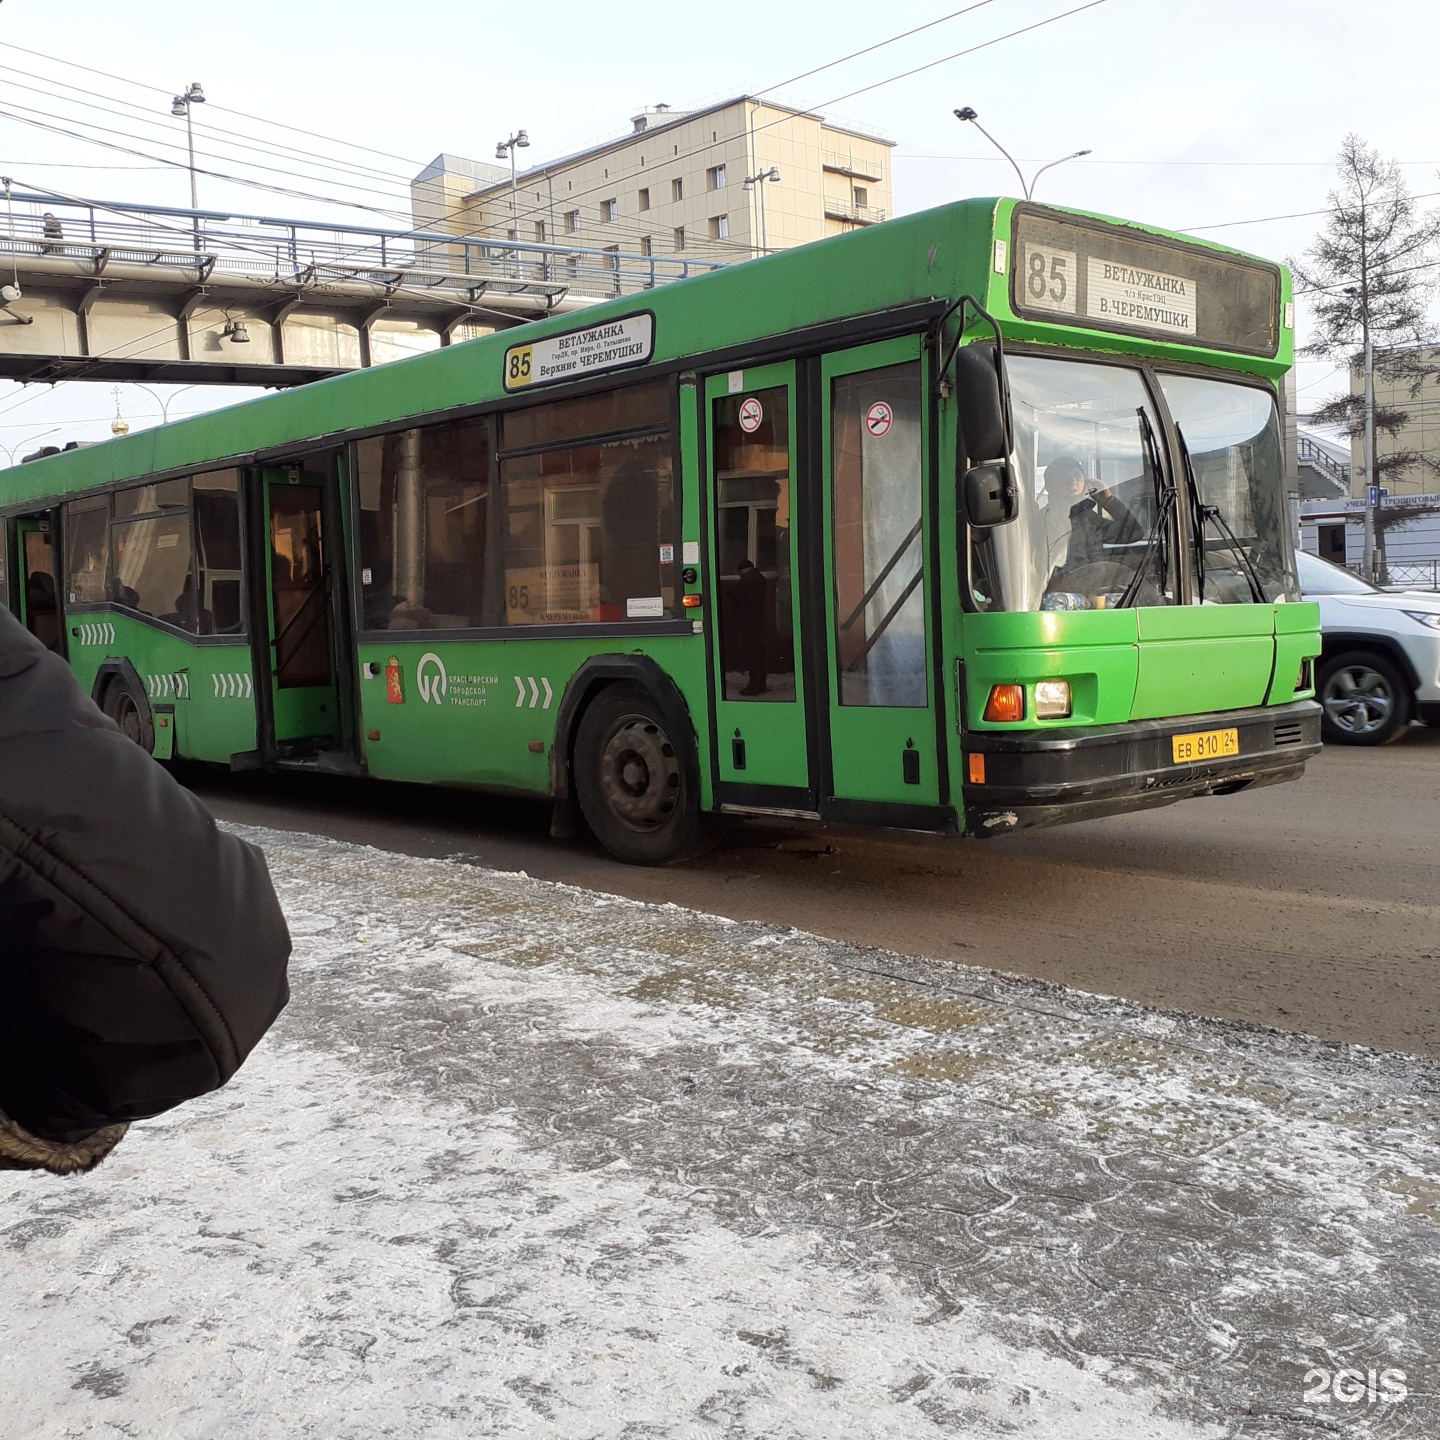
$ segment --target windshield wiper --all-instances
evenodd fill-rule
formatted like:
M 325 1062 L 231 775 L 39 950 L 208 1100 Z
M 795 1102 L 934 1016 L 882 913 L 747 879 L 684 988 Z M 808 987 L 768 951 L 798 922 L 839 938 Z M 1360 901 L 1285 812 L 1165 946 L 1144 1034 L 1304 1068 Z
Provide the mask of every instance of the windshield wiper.
M 1133 604 L 1149 566 L 1151 556 L 1159 545 L 1161 581 L 1169 569 L 1165 538 L 1165 531 L 1176 501 L 1176 488 L 1165 476 L 1153 427 L 1143 405 L 1136 410 L 1145 454 L 1145 462 L 1150 471 L 1156 503 L 1156 518 L 1136 570 L 1120 599 L 1117 608 L 1125 608 Z
M 1198 596 L 1203 603 L 1206 575 L 1205 529 L 1207 522 L 1214 524 L 1238 558 L 1254 600 L 1258 603 L 1268 603 L 1266 593 L 1248 552 L 1242 547 L 1218 505 L 1203 504 L 1191 455 L 1182 428 L 1177 424 L 1176 428 L 1187 482 L 1191 498 L 1192 528 L 1196 553 Z

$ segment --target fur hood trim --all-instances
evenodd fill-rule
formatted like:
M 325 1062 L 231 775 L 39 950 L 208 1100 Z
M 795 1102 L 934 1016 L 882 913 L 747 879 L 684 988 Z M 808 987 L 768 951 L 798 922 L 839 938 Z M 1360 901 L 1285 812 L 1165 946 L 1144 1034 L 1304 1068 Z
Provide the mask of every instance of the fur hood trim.
M 118 1124 L 105 1127 L 78 1141 L 68 1142 L 46 1140 L 31 1133 L 0 1111 L 0 1169 L 43 1169 L 59 1176 L 90 1171 L 104 1159 L 119 1142 L 129 1128 L 127 1124 Z

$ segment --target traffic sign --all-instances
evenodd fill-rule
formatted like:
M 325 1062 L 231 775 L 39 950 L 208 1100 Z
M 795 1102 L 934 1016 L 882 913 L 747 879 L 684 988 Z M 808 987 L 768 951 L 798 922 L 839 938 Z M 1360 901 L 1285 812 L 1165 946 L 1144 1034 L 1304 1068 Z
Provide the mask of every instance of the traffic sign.
M 1378 506 L 1381 500 L 1389 496 L 1388 488 L 1372 485 L 1367 487 L 1367 504 L 1372 508 Z

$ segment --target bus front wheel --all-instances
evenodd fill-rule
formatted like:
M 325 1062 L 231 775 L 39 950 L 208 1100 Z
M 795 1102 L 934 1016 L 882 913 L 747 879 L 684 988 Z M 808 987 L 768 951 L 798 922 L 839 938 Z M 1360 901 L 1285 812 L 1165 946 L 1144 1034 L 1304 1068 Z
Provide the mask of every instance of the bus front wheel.
M 658 703 L 642 686 L 618 683 L 603 690 L 583 713 L 577 733 L 574 756 L 575 784 L 582 813 L 594 836 L 615 856 L 629 863 L 659 865 L 687 858 L 706 847 L 707 832 L 692 778 L 697 769 L 683 749 L 685 738 L 670 734 Z

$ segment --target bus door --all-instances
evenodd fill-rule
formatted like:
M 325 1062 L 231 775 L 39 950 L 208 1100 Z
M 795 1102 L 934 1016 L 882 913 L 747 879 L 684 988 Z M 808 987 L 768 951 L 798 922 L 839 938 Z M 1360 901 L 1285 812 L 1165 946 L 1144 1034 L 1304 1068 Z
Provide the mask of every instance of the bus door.
M 16 522 L 16 567 L 19 617 L 28 629 L 50 649 L 63 653 L 58 573 L 60 569 L 52 511 L 42 515 L 22 518 Z
M 790 362 L 740 370 L 708 378 L 705 391 L 706 431 L 710 494 L 710 657 L 713 668 L 720 803 L 812 812 L 815 808 L 808 739 L 806 684 L 801 642 L 798 526 L 796 366 Z
M 906 337 L 827 356 L 820 363 L 825 593 L 825 658 L 819 668 L 825 676 L 829 772 L 826 797 L 841 801 L 934 806 L 941 800 L 936 713 L 937 690 L 930 639 L 933 624 L 931 587 L 926 582 L 930 534 L 927 526 L 928 416 L 919 338 Z
M 338 537 L 328 533 L 327 475 L 297 467 L 261 471 L 265 636 L 267 653 L 256 666 L 257 684 L 268 674 L 272 733 L 270 747 L 281 758 L 298 758 L 334 747 L 341 739 L 342 729 L 335 649 L 333 552 L 339 550 Z

